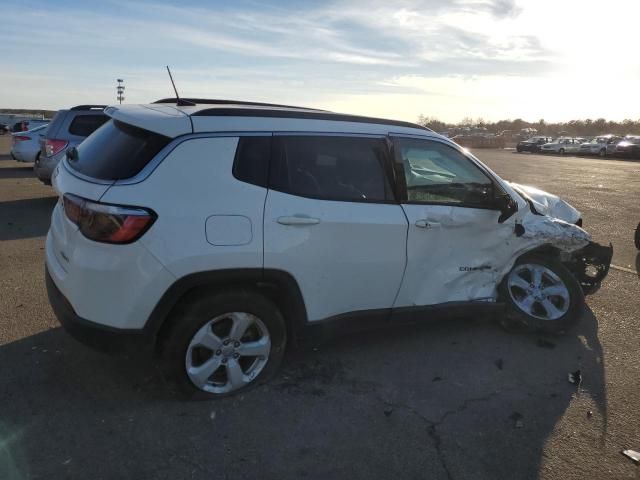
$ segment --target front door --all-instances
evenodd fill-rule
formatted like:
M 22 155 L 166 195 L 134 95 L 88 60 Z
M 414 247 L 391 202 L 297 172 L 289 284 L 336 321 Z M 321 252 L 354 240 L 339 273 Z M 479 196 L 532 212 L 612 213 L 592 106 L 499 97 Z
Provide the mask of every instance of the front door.
M 494 183 L 489 174 L 460 150 L 438 140 L 403 137 L 394 137 L 394 148 L 396 164 L 403 173 L 397 176 L 405 181 L 402 204 L 409 223 L 407 247 L 407 265 L 403 281 L 394 308 L 436 305 L 450 302 L 491 301 L 495 300 L 498 271 L 513 255 L 508 243 L 514 238 L 512 222 L 498 223 L 500 213 L 494 206 Z
M 315 321 L 358 311 L 366 314 L 388 317 L 401 282 L 406 260 L 407 221 L 401 206 L 394 199 L 390 179 L 392 169 L 385 138 L 362 136 L 295 135 L 275 136 L 270 170 L 270 184 L 265 206 L 264 229 L 264 267 L 287 271 L 294 276 L 302 292 L 309 321 Z

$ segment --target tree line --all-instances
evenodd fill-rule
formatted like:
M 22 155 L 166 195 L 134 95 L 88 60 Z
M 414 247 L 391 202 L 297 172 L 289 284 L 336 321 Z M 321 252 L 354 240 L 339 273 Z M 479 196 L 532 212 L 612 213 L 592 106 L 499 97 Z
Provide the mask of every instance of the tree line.
M 430 128 L 437 132 L 444 132 L 455 128 L 474 127 L 485 128 L 490 132 L 498 134 L 506 130 L 510 131 L 515 134 L 526 128 L 535 128 L 539 134 L 553 136 L 561 133 L 571 136 L 592 136 L 604 134 L 634 135 L 640 135 L 640 119 L 636 120 L 626 119 L 620 122 L 607 120 L 603 118 L 579 120 L 571 120 L 567 122 L 547 123 L 543 118 L 536 122 L 529 122 L 519 118 L 514 120 L 502 120 L 495 122 L 488 122 L 481 118 L 473 119 L 468 116 L 456 124 L 443 122 L 434 117 L 428 117 L 420 115 L 418 121 L 420 125 Z

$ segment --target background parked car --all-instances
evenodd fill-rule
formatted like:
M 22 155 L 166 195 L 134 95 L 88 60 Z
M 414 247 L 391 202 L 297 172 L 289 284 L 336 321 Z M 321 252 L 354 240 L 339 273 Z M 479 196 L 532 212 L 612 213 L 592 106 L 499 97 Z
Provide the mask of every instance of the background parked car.
M 613 154 L 615 150 L 617 143 L 622 140 L 622 136 L 612 135 L 606 135 L 602 136 L 598 136 L 587 142 L 582 143 L 578 153 L 588 155 L 598 155 L 602 157 Z
M 34 162 L 40 155 L 40 139 L 45 135 L 48 124 L 44 124 L 26 132 L 12 133 L 12 144 L 11 155 L 13 159 L 23 162 Z
M 0 124 L 0 135 L 3 135 L 9 132 L 9 127 L 7 124 L 1 123 Z
M 526 140 L 518 142 L 516 146 L 517 152 L 521 152 L 525 151 L 530 152 L 539 152 L 542 145 L 552 142 L 553 139 L 551 137 L 539 136 L 535 136 Z
M 60 160 L 65 156 L 68 149 L 77 146 L 87 137 L 109 119 L 103 112 L 105 105 L 80 105 L 67 110 L 59 110 L 49 125 L 45 136 L 40 140 L 41 156 L 35 161 L 34 170 L 37 176 L 43 183 L 50 185 L 52 172 Z
M 580 138 L 560 137 L 553 141 L 542 146 L 540 151 L 544 153 L 557 153 L 563 155 L 566 153 L 577 153 L 584 139 Z
M 627 158 L 640 158 L 640 136 L 628 136 L 616 145 L 614 154 L 617 156 Z

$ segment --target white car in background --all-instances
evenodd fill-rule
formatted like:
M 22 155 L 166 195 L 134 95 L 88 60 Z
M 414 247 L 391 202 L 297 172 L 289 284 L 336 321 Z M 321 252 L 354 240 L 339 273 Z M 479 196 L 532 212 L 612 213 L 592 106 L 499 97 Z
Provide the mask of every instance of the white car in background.
M 17 132 L 12 134 L 12 146 L 11 155 L 13 159 L 22 162 L 33 162 L 40 156 L 40 140 L 44 135 L 49 124 L 45 124 L 35 127 L 34 129 L 24 132 Z
M 557 153 L 563 155 L 566 153 L 576 153 L 580 151 L 580 146 L 585 140 L 581 138 L 563 137 L 559 137 L 552 142 L 542 145 L 540 151 L 543 153 Z
M 582 143 L 580 146 L 579 153 L 585 155 L 598 155 L 602 157 L 613 154 L 618 143 L 623 140 L 623 137 L 614 135 L 606 135 L 602 136 L 599 136 L 588 142 Z

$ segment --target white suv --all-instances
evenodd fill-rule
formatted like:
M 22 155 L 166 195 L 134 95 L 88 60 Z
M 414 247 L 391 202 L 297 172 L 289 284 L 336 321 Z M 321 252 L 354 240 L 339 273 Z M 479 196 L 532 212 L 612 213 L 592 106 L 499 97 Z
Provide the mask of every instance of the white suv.
M 171 377 L 192 395 L 221 396 L 266 380 L 277 368 L 287 345 L 314 326 L 392 323 L 492 312 L 509 324 L 550 331 L 562 330 L 580 317 L 585 294 L 595 290 L 608 271 L 612 249 L 591 242 L 589 234 L 580 228 L 580 213 L 554 195 L 504 181 L 468 152 L 446 138 L 414 124 L 275 105 L 181 99 L 146 105 L 109 106 L 104 112 L 112 118 L 66 156 L 53 173 L 53 183 L 61 198 L 54 210 L 46 244 L 47 289 L 52 306 L 61 323 L 75 337 L 100 348 L 112 350 L 150 345 L 161 355 Z

